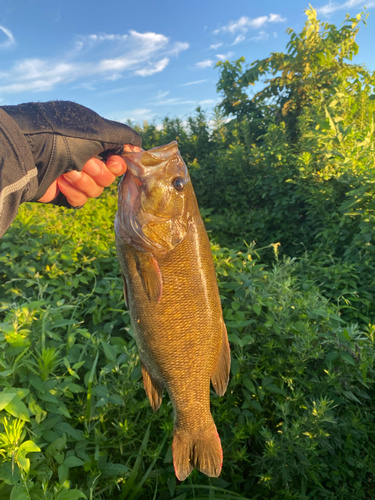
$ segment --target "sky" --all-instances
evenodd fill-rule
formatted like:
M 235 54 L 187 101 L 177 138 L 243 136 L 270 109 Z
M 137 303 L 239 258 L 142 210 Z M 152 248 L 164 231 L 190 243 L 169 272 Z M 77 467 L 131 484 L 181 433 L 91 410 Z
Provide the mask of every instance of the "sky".
M 184 120 L 200 105 L 210 115 L 221 99 L 216 89 L 219 73 L 216 63 L 221 60 L 233 61 L 244 55 L 247 64 L 266 57 L 272 52 L 285 52 L 289 37 L 285 32 L 288 27 L 299 33 L 307 20 L 304 11 L 309 2 L 297 0 L 278 1 L 274 0 L 191 0 L 187 2 L 166 0 L 63 0 L 0 0 L 0 106 L 33 101 L 68 100 L 83 104 L 109 119 L 125 122 L 129 119 L 139 124 L 145 120 L 159 124 L 165 116 L 178 117 Z M 340 26 L 347 13 L 354 16 L 366 6 L 369 13 L 368 26 L 361 29 L 357 39 L 360 47 L 356 62 L 363 64 L 371 71 L 375 71 L 375 0 L 362 1 L 354 0 L 317 0 L 311 4 L 318 12 L 318 18 Z

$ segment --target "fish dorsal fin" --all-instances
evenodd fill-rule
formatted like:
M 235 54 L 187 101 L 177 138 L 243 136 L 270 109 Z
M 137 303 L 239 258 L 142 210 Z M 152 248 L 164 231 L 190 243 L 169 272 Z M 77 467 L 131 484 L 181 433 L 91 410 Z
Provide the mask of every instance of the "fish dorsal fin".
M 141 361 L 141 366 L 143 378 L 144 387 L 152 408 L 155 413 L 158 410 L 161 404 L 163 395 L 163 389 L 162 385 L 153 378 L 150 373 Z
M 224 321 L 222 321 L 222 345 L 220 355 L 217 364 L 213 373 L 211 377 L 211 381 L 213 385 L 215 391 L 219 396 L 223 396 L 226 390 L 228 383 L 229 379 L 230 365 L 231 360 L 229 343 L 228 340 L 226 327 Z
M 129 306 L 129 305 L 127 289 L 126 279 L 125 278 L 124 273 L 122 273 L 123 282 L 124 298 L 125 303 L 128 308 Z
M 156 260 L 151 254 L 147 253 L 138 252 L 137 259 L 137 267 L 142 283 L 145 292 L 151 302 L 159 302 L 161 298 L 163 286 L 162 277 L 158 264 Z

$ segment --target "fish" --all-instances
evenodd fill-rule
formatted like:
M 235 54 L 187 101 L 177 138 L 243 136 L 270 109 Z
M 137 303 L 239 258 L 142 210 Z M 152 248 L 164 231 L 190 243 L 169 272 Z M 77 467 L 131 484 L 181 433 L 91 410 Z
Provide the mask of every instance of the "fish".
M 223 456 L 220 438 L 210 410 L 210 380 L 218 396 L 223 396 L 228 384 L 230 368 L 230 349 L 221 304 L 211 248 L 188 171 L 179 151 L 177 142 L 123 155 L 127 165 L 127 171 L 118 185 L 118 209 L 115 219 L 115 233 L 117 254 L 123 279 L 125 301 L 128 307 L 141 363 L 144 387 L 153 411 L 157 411 L 161 404 L 164 388 L 168 394 L 174 411 L 174 423 L 172 448 L 175 473 L 180 482 L 186 479 L 194 468 L 211 477 L 218 477 L 221 473 Z

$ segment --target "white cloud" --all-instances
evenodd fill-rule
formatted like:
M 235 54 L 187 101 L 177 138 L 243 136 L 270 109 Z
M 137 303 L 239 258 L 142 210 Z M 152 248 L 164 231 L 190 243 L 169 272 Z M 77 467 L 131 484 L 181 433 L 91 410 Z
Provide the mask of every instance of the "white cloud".
M 105 80 L 108 81 L 116 81 L 124 77 L 120 74 L 122 73 L 113 73 L 113 74 L 107 77 L 105 77 Z
M 159 72 L 163 71 L 165 68 L 169 63 L 169 59 L 167 58 L 163 58 L 162 60 L 155 62 L 157 63 L 150 64 L 146 67 L 140 70 L 135 71 L 135 74 L 143 77 L 152 75 Z
M 166 53 L 169 55 L 173 56 L 178 56 L 180 52 L 187 50 L 189 48 L 189 44 L 186 42 L 176 42 L 174 46 L 171 50 Z
M 207 79 L 203 79 L 203 80 L 194 81 L 179 85 L 179 87 L 184 87 L 198 84 L 203 83 L 208 81 Z
M 108 119 L 114 120 L 122 123 L 126 123 L 130 120 L 136 122 L 145 121 L 143 120 L 149 121 L 153 119 L 156 115 L 152 110 L 144 108 L 138 108 L 128 111 L 124 111 L 112 116 L 109 116 Z M 127 118 L 122 118 L 125 116 Z
M 218 100 L 211 99 L 207 99 L 205 100 L 199 101 L 198 104 L 201 105 L 211 105 L 216 103 L 217 101 Z
M 214 63 L 214 61 L 209 59 L 202 61 L 196 63 L 195 66 L 199 68 L 205 68 L 212 67 Z
M 316 9 L 318 13 L 320 13 L 324 15 L 328 15 L 338 10 L 350 9 L 358 6 L 363 7 L 365 1 L 361 0 L 348 0 L 342 4 L 330 1 L 322 7 Z M 375 1 L 370 1 L 365 3 L 367 8 L 375 6 Z
M 140 33 L 134 30 L 130 30 L 129 32 L 131 36 L 133 43 L 141 46 L 143 50 L 152 51 L 159 50 L 160 48 L 165 47 L 168 42 L 168 38 L 164 35 L 152 32 Z
M 155 84 L 148 84 L 144 85 L 140 85 L 128 86 L 109 90 L 105 91 L 99 92 L 99 95 L 118 94 L 124 92 L 137 91 L 137 92 L 151 89 L 154 85 Z
M 125 41 L 128 37 L 128 35 L 108 34 L 103 33 L 101 34 L 92 34 L 87 36 L 88 39 L 94 42 L 113 41 Z
M 13 35 L 12 32 L 8 29 L 2 26 L 0 26 L 0 30 L 6 35 L 7 39 L 1 43 L 0 44 L 0 48 L 6 48 L 10 47 L 16 43 Z
M 214 104 L 218 101 L 212 99 L 208 99 L 199 101 L 195 100 L 185 100 L 182 98 L 169 98 L 169 99 L 159 101 L 159 102 L 155 103 L 156 106 L 164 106 L 169 105 L 167 106 L 176 105 L 184 105 L 188 104 L 197 105 L 207 105 Z
M 233 56 L 233 52 L 229 52 L 226 54 L 218 54 L 215 56 L 219 59 L 223 61 L 227 60 L 231 57 Z
M 220 28 L 214 31 L 215 34 L 222 32 L 227 32 L 234 33 L 240 31 L 246 33 L 250 29 L 258 29 L 270 23 L 276 23 L 285 22 L 287 18 L 284 18 L 278 14 L 271 14 L 270 15 L 262 16 L 255 18 L 251 18 L 243 16 L 236 21 L 230 21 L 227 25 Z
M 110 80 L 114 81 L 123 77 L 136 76 L 147 77 L 164 70 L 170 62 L 170 56 L 176 56 L 190 46 L 184 42 L 171 43 L 168 37 L 161 34 L 149 32 L 139 33 L 131 29 L 126 35 L 100 33 L 76 37 L 74 49 L 63 56 L 48 59 L 36 58 L 25 59 L 14 63 L 8 70 L 2 66 L 0 92 L 7 93 L 17 93 L 25 91 L 43 91 L 50 90 L 59 85 L 78 81 L 76 85 L 82 85 L 86 82 L 97 87 L 97 82 Z M 5 28 L 0 28 L 5 32 Z M 11 33 L 6 33 L 9 37 Z
M 163 91 L 159 90 L 156 96 L 156 100 L 157 99 L 161 99 L 165 97 L 171 93 L 168 91 Z M 154 100 L 155 98 L 151 98 L 151 100 Z
M 98 68 L 98 72 L 116 71 L 117 72 L 122 71 L 128 68 L 133 65 L 133 61 L 131 59 L 125 58 L 119 58 L 115 59 L 108 59 L 100 61 L 97 68 Z
M 71 90 L 76 89 L 83 89 L 89 91 L 95 91 L 96 89 L 92 84 L 88 82 L 85 82 L 78 85 L 71 87 Z
M 218 43 L 210 45 L 210 47 L 208 48 L 216 50 L 221 46 L 224 44 L 223 43 Z
M 155 103 L 155 106 L 176 105 L 187 104 L 193 104 L 197 101 L 189 100 L 184 100 L 181 98 L 168 98 L 170 99 L 162 100 L 160 101 Z
M 277 14 L 272 14 L 272 12 L 269 16 L 269 22 L 277 22 L 277 23 L 281 22 L 285 22 L 286 20 L 286 18 L 283 18 L 281 15 Z
M 246 39 L 245 35 L 241 34 L 237 36 L 232 45 L 236 45 L 236 44 L 240 43 Z
M 267 33 L 264 31 L 260 31 L 257 36 L 250 38 L 251 41 L 256 41 L 256 42 L 260 41 L 264 41 L 268 39 L 269 37 L 268 33 Z

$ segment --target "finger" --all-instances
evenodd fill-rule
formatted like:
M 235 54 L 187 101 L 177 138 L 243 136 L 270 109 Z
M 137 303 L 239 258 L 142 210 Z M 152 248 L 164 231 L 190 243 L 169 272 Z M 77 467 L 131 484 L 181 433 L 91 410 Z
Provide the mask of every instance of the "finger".
M 129 144 L 125 144 L 124 147 L 124 153 L 131 152 L 137 152 L 141 151 L 141 149 L 140 147 Z
M 111 185 L 115 179 L 115 175 L 112 172 L 111 173 L 103 162 L 96 158 L 92 158 L 83 166 L 83 171 L 93 179 L 97 185 L 104 187 Z
M 113 155 L 109 156 L 106 162 L 106 166 L 108 169 L 113 175 L 117 177 L 122 175 L 126 172 L 127 168 L 126 164 L 124 160 L 121 156 L 116 155 Z
M 88 197 L 81 191 L 76 188 L 65 179 L 64 176 L 60 176 L 57 180 L 57 183 L 60 190 L 65 196 L 70 204 L 75 207 L 79 207 L 84 205 L 87 201 Z
M 104 188 L 96 183 L 95 179 L 86 173 L 84 172 L 72 171 L 66 174 L 63 174 L 64 179 L 66 180 L 73 186 L 78 190 L 83 192 L 87 197 L 92 198 L 98 197 L 102 193 Z
M 59 188 L 57 182 L 58 181 L 54 181 L 47 190 L 46 192 L 38 201 L 43 203 L 47 203 L 55 199 L 56 197 L 59 193 Z

